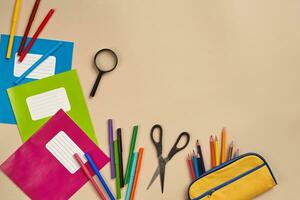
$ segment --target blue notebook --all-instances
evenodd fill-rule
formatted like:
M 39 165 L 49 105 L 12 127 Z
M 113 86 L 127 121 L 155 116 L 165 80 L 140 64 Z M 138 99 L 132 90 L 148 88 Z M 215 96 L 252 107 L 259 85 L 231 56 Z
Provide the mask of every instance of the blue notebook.
M 9 37 L 9 35 L 1 35 L 0 48 L 0 100 L 1 104 L 0 109 L 0 123 L 16 124 L 16 122 L 12 108 L 9 99 L 7 92 L 7 89 L 15 86 L 13 82 L 19 78 L 24 72 L 44 54 L 46 53 L 60 41 L 55 40 L 41 39 L 37 39 L 22 63 L 19 63 L 18 60 L 17 52 L 22 39 L 23 38 L 15 35 L 11 59 L 6 59 L 6 54 Z M 72 65 L 73 43 L 64 41 L 62 46 L 50 56 L 43 62 L 24 79 L 21 84 L 44 78 L 63 72 L 71 70 Z M 26 43 L 28 43 L 31 38 L 27 39 Z

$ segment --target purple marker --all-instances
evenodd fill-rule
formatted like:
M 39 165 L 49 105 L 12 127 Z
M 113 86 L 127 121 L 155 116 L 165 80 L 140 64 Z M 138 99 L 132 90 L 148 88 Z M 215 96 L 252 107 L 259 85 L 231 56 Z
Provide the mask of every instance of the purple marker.
M 108 122 L 108 126 L 109 140 L 109 144 L 110 160 L 110 164 L 111 174 L 111 178 L 114 179 L 115 177 L 115 165 L 114 154 L 113 139 L 114 141 L 113 134 L 113 123 L 112 119 L 109 119 Z

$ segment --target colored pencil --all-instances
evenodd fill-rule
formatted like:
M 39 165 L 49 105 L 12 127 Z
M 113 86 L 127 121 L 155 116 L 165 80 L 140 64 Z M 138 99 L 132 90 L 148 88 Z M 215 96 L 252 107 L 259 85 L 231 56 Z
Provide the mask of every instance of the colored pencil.
M 38 66 L 52 54 L 57 50 L 63 45 L 63 42 L 59 42 L 51 49 L 38 60 L 28 69 L 14 82 L 17 85 L 18 84 L 29 74 Z
M 196 155 L 198 169 L 199 173 L 199 176 L 203 174 L 203 170 L 201 164 L 201 159 L 199 154 Z
M 114 179 L 115 177 L 115 169 L 114 152 L 114 148 L 113 143 L 114 139 L 113 134 L 113 121 L 114 120 L 110 119 L 108 121 L 108 128 L 109 144 L 109 148 L 110 160 L 110 164 L 111 178 Z
M 221 163 L 224 163 L 226 160 L 226 138 L 227 132 L 226 134 L 226 129 L 225 126 L 222 130 L 221 141 L 221 157 L 220 155 L 221 159 Z
M 217 167 L 220 163 L 219 150 L 219 148 L 218 138 L 216 135 L 215 137 L 215 163 Z
M 138 126 L 134 126 L 132 135 L 131 140 L 130 149 L 128 157 L 126 170 L 125 177 L 125 183 L 126 185 L 129 181 L 131 169 L 132 162 L 133 158 L 133 154 L 136 142 L 136 139 L 138 131 Z
M 116 187 L 117 199 L 120 199 L 121 198 L 121 194 L 120 179 L 119 162 L 119 157 L 118 142 L 116 139 L 113 144 L 114 144 L 114 153 L 115 163 L 115 167 L 116 183 Z
M 193 153 L 193 157 L 192 157 L 194 169 L 196 178 L 200 178 L 198 177 L 200 176 L 197 162 L 197 159 L 194 150 Z
M 233 158 L 235 158 L 239 156 L 239 149 L 237 149 L 234 154 Z
M 196 179 L 195 174 L 194 167 L 193 166 L 193 162 L 189 154 L 187 160 L 187 161 L 189 168 L 191 176 L 192 181 Z
M 30 17 L 27 24 L 23 37 L 18 51 L 18 56 L 20 56 L 24 48 L 24 46 L 28 36 L 30 30 L 35 17 L 37 11 L 40 3 L 40 0 L 36 0 L 32 10 L 31 13 Z
M 104 188 L 106 192 L 110 198 L 110 200 L 115 200 L 115 199 L 111 191 L 103 178 L 100 173 L 99 170 L 91 157 L 88 153 L 85 153 L 85 156 L 93 171 L 96 175 L 98 178 L 100 182 Z
M 96 183 L 89 171 L 81 159 L 80 157 L 77 153 L 73 155 L 75 156 L 74 157 L 77 161 L 83 171 L 92 184 L 94 188 L 102 200 L 106 200 L 105 196 L 104 195 L 101 190 Z
M 55 11 L 54 9 L 50 9 L 48 13 L 42 22 L 33 36 L 26 47 L 25 48 L 23 52 L 21 54 L 21 56 L 20 56 L 18 61 L 21 62 L 22 62 L 25 57 L 29 51 L 39 35 L 42 31 L 48 22 Z
M 227 161 L 231 160 L 233 156 L 233 150 L 234 146 L 233 145 L 233 141 L 232 141 L 229 147 L 227 154 Z
M 140 148 L 138 153 L 137 164 L 135 172 L 133 184 L 130 196 L 130 200 L 134 200 L 135 191 L 136 189 L 139 175 L 142 161 L 144 148 Z
M 199 142 L 197 139 L 197 151 L 200 156 L 201 162 L 201 167 L 204 174 L 206 171 L 204 160 L 201 147 Z
M 132 158 L 133 156 L 132 164 L 129 181 L 126 193 L 125 200 L 130 200 L 130 196 L 133 184 L 134 178 L 136 167 L 138 157 L 138 153 L 136 152 L 134 152 Z
M 14 42 L 14 38 L 16 30 L 16 27 L 18 19 L 19 13 L 21 2 L 21 0 L 16 0 L 15 3 L 13 15 L 12 20 L 11 29 L 10 34 L 9 41 L 7 49 L 6 58 L 9 59 L 11 58 L 13 44 Z
M 210 145 L 211 159 L 211 168 L 214 168 L 216 166 L 215 153 L 214 139 L 213 135 L 211 135 L 210 140 Z
M 117 131 L 117 139 L 118 143 L 119 157 L 119 163 L 120 179 L 120 183 L 122 189 L 124 186 L 124 181 L 123 166 L 123 155 L 122 140 L 122 135 L 121 128 L 118 128 Z

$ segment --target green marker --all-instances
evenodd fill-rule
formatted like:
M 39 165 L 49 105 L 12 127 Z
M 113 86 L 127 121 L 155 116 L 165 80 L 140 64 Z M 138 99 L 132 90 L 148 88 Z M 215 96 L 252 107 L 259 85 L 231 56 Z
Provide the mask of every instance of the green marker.
M 114 149 L 115 165 L 115 169 L 116 183 L 116 187 L 117 199 L 120 199 L 121 198 L 121 194 L 120 179 L 119 162 L 119 156 L 118 145 L 118 141 L 116 140 L 115 139 L 113 143 Z
M 134 126 L 132 135 L 130 147 L 130 151 L 128 157 L 126 170 L 125 177 L 125 184 L 128 184 L 129 182 L 131 169 L 132 167 L 133 156 L 135 147 L 137 134 L 138 130 L 138 126 L 136 126 L 138 125 Z

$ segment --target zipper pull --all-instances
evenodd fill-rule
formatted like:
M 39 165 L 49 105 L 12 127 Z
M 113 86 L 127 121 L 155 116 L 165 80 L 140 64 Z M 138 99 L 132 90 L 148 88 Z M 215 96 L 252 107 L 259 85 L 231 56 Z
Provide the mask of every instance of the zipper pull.
M 206 196 L 209 198 L 211 198 L 212 194 L 216 191 L 215 190 L 211 190 L 209 194 Z

